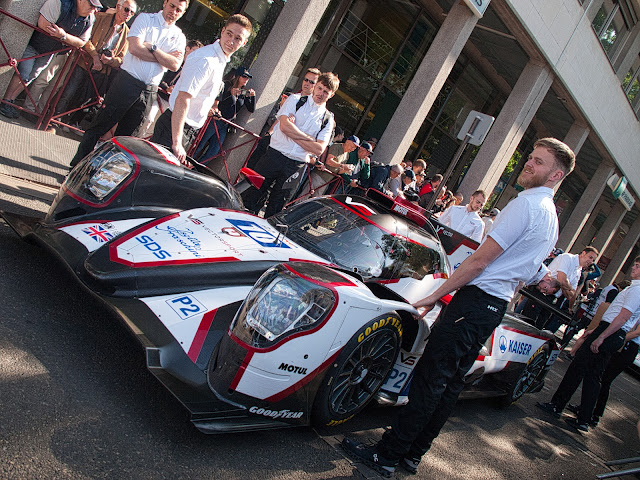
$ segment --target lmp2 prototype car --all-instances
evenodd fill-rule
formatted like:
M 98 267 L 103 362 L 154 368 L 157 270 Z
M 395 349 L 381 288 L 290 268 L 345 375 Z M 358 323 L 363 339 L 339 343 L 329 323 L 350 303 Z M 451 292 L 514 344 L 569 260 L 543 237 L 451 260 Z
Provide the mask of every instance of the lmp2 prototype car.
M 90 154 L 69 174 L 45 218 L 36 219 L 3 213 L 4 219 L 24 238 L 44 246 L 58 256 L 88 290 L 100 298 L 118 314 L 145 348 L 148 368 L 190 411 L 193 424 L 201 431 L 211 433 L 313 424 L 336 425 L 346 422 L 372 400 L 388 406 L 406 403 L 412 372 L 429 339 L 430 328 L 441 306 L 422 318 L 410 304 L 433 291 L 451 272 L 449 261 L 433 226 L 420 212 L 372 190 L 367 198 L 344 195 L 316 198 L 293 205 L 269 220 L 247 213 L 235 188 L 197 164 L 199 172 L 182 167 L 168 150 L 138 139 L 118 137 Z M 467 377 L 467 395 L 497 395 L 508 405 L 526 392 L 539 389 L 558 352 L 554 337 L 509 314 L 489 339 Z

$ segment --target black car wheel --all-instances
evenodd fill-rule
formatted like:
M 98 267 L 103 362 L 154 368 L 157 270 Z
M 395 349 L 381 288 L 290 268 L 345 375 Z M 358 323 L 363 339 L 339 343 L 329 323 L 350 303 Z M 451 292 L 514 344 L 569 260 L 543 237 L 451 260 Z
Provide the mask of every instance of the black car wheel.
M 507 395 L 500 398 L 500 404 L 504 407 L 508 406 L 520 399 L 532 386 L 539 378 L 543 371 L 550 355 L 550 348 L 548 344 L 544 344 L 539 348 L 529 360 L 522 371 L 520 375 L 509 387 Z
M 328 371 L 321 386 L 318 391 L 314 402 L 313 417 L 314 424 L 319 425 L 334 426 L 346 422 L 362 409 L 373 397 L 384 382 L 394 363 L 399 351 L 402 329 L 400 318 L 395 312 L 374 319 L 364 326 L 350 339 Z

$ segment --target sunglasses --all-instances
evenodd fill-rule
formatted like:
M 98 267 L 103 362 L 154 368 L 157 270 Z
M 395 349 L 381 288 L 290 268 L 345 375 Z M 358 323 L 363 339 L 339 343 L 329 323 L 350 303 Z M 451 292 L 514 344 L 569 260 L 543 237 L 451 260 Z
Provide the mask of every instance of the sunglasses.
M 316 82 L 308 79 L 306 77 L 305 79 L 304 77 L 303 82 L 307 82 L 313 85 L 317 83 Z
M 134 15 L 136 11 L 128 7 L 123 7 L 123 9 L 126 14 L 130 14 Z

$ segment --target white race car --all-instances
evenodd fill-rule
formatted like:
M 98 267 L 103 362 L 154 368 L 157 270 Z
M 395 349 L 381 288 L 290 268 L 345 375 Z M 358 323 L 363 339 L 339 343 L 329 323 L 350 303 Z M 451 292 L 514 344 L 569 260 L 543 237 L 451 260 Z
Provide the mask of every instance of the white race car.
M 449 260 L 431 223 L 416 209 L 371 190 L 367 198 L 344 195 L 316 198 L 297 204 L 266 220 L 245 212 L 234 187 L 197 164 L 199 172 L 182 167 L 168 151 L 136 138 L 116 138 L 83 160 L 69 175 L 45 219 L 35 219 L 4 213 L 3 217 L 19 234 L 48 248 L 62 260 L 86 288 L 118 313 L 146 350 L 147 368 L 190 410 L 195 427 L 209 433 L 313 424 L 336 425 L 349 420 L 372 400 L 391 406 L 405 404 L 413 370 L 429 339 L 430 327 L 442 305 L 422 319 L 410 304 L 430 293 L 450 274 Z M 507 405 L 528 391 L 541 389 L 544 377 L 559 352 L 554 338 L 509 313 L 488 341 L 467 377 L 466 395 L 496 395 Z

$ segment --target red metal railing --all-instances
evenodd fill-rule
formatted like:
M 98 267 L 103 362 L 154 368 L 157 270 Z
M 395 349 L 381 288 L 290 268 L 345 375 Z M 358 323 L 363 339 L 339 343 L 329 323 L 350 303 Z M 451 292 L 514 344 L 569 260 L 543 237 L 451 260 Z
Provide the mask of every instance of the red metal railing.
M 21 83 L 27 98 L 34 108 L 33 112 L 22 106 L 11 104 L 15 108 L 36 116 L 36 128 L 44 130 L 52 123 L 63 125 L 75 130 L 77 129 L 59 120 L 63 116 L 93 105 L 100 104 L 104 101 L 99 93 L 91 72 L 88 54 L 79 48 L 69 47 L 25 58 L 13 58 L 0 34 L 0 46 L 7 57 L 7 62 L 0 63 L 0 67 L 11 66 Z M 31 94 L 28 87 L 19 74 L 17 67 L 18 63 L 40 57 L 61 53 L 70 53 L 67 59 L 54 79 L 54 84 L 50 95 L 47 99 L 42 110 L 39 110 L 38 103 Z M 88 66 L 87 70 L 96 95 L 96 100 L 79 108 L 53 115 L 56 105 L 68 83 L 71 73 L 81 58 Z M 34 30 L 46 34 L 42 29 L 0 8 L 0 14 Z M 4 27 L 3 32 L 8 31 Z
M 199 161 L 206 165 L 217 159 L 222 158 L 227 177 L 231 183 L 231 177 L 227 161 L 229 153 L 246 145 L 253 144 L 246 158 L 243 163 L 242 167 L 246 166 L 257 145 L 261 138 L 259 135 L 241 126 L 221 117 L 215 116 L 210 116 L 198 133 L 187 153 L 189 156 L 193 156 L 198 149 L 201 140 L 210 124 L 213 124 L 217 141 L 220 146 L 220 150 L 218 154 L 207 158 L 203 158 Z M 228 124 L 227 128 L 231 127 L 238 131 L 246 133 L 251 138 L 229 149 L 223 149 L 220 140 L 220 136 L 217 125 L 218 120 Z M 238 174 L 232 183 L 237 183 L 240 179 Z

